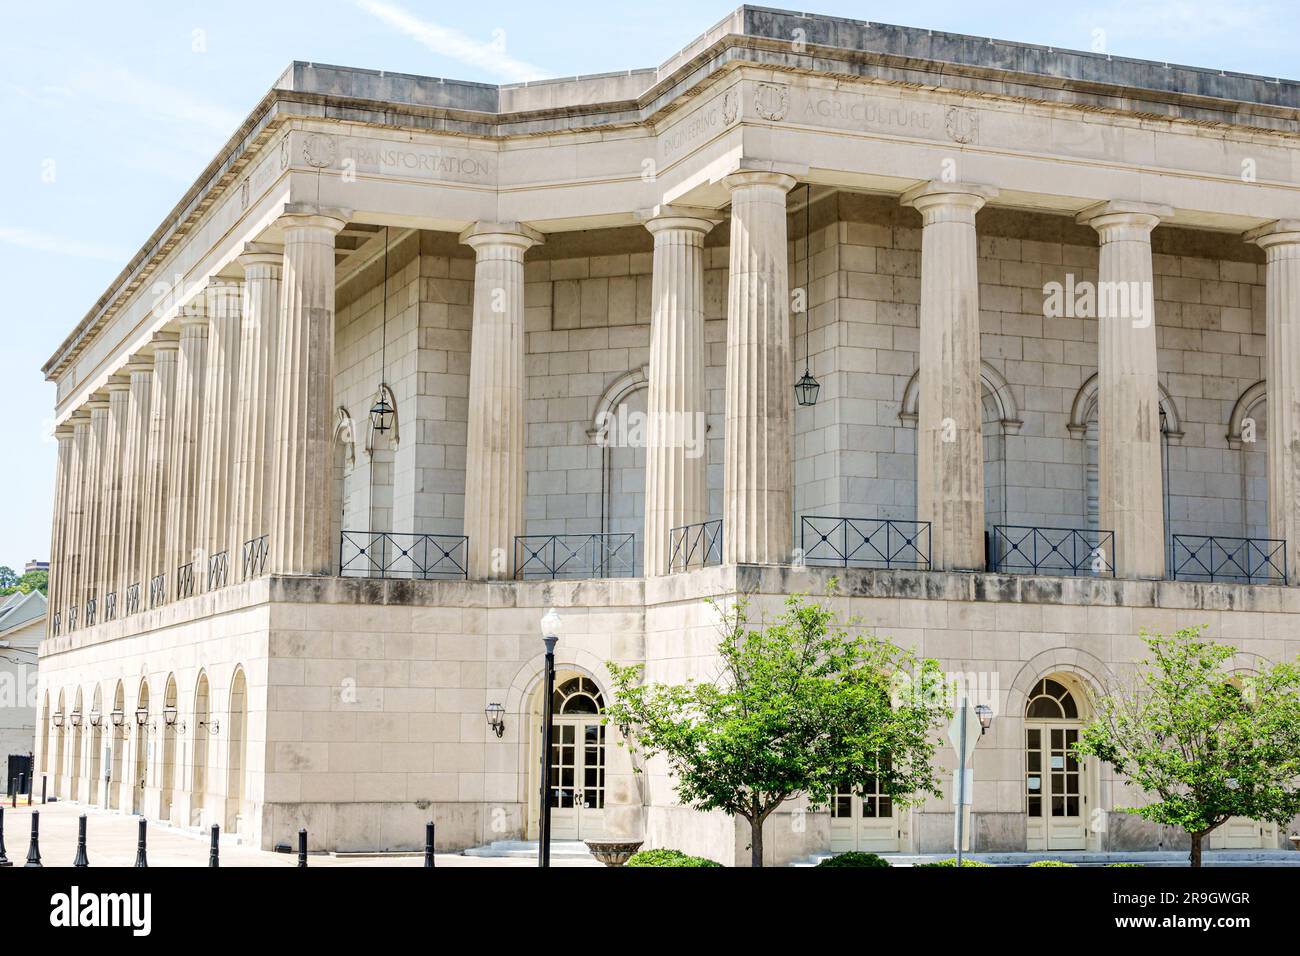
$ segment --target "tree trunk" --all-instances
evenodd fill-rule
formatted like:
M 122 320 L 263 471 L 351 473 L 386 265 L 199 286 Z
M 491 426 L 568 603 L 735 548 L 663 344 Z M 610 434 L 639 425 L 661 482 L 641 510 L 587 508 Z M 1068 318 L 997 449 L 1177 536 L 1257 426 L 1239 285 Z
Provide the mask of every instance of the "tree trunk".
M 1202 864 L 1202 845 L 1203 833 L 1198 832 L 1190 834 L 1191 840 L 1191 848 L 1190 852 L 1189 863 L 1192 868 L 1200 868 Z
M 763 827 L 764 817 L 756 816 L 750 820 L 751 830 L 751 868 L 763 868 Z

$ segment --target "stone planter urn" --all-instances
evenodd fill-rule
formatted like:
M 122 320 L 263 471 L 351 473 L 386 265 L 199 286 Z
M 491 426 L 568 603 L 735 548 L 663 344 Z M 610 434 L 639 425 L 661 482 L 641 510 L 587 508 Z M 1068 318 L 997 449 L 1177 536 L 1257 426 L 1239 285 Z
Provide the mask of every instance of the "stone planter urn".
M 643 841 L 603 841 L 591 840 L 585 842 L 593 856 L 599 861 L 610 867 L 621 866 L 642 846 Z
M 1300 852 L 1300 834 L 1290 834 L 1289 839 L 1292 844 L 1294 849 Z

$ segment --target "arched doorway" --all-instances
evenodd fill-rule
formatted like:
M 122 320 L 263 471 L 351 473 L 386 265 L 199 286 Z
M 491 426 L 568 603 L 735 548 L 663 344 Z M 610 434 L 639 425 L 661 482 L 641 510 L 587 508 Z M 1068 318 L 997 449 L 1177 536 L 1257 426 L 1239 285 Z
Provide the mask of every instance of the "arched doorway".
M 109 718 L 109 731 L 112 736 L 112 753 L 110 774 L 111 780 L 108 797 L 108 805 L 110 809 L 119 809 L 121 801 L 121 784 L 123 780 L 125 739 L 129 731 L 129 718 L 124 711 L 124 688 L 120 679 L 116 686 L 112 713 Z M 120 715 L 121 723 L 119 727 L 112 715 Z
M 547 761 L 548 777 L 548 793 L 551 809 L 551 837 L 556 840 L 582 840 L 600 838 L 605 834 L 606 772 L 606 729 L 601 715 L 604 709 L 603 695 L 591 677 L 570 672 L 559 672 L 552 701 L 553 720 L 552 747 Z M 542 691 L 540 687 L 535 697 L 534 717 L 535 739 L 541 744 Z M 535 768 L 541 761 L 531 761 Z
M 246 732 L 247 726 L 247 693 L 245 676 L 242 668 L 237 668 L 232 682 L 229 710 L 229 744 L 227 770 L 225 824 L 227 831 L 243 833 L 243 812 Z
M 148 681 L 142 678 L 138 692 L 136 713 L 133 717 L 136 731 L 135 740 L 134 770 L 132 780 L 132 812 L 137 815 L 143 812 L 149 750 L 148 743 L 148 735 L 150 696 Z
M 190 798 L 190 825 L 200 827 L 203 823 L 203 816 L 207 786 L 208 738 L 210 730 L 209 711 L 209 682 L 205 672 L 200 672 L 195 691 L 194 716 L 193 765 L 191 777 Z
M 1071 675 L 1053 674 L 1039 680 L 1030 691 L 1024 714 L 1025 756 L 1025 786 L 1027 821 L 1027 850 L 1082 850 L 1087 848 L 1090 804 L 1090 781 L 1086 761 L 1079 758 L 1074 749 L 1085 721 L 1083 710 L 1087 700 L 1082 687 Z
M 104 716 L 102 710 L 102 688 L 96 685 L 90 716 L 90 726 L 88 732 L 90 736 L 89 768 L 86 798 L 87 802 L 107 807 L 107 784 L 101 780 L 102 731 Z
M 1278 829 L 1277 824 L 1234 815 L 1210 833 L 1205 848 L 1214 850 L 1229 849 L 1273 849 L 1278 847 Z M 1238 676 L 1234 676 L 1228 682 L 1238 693 L 1242 693 L 1244 687 L 1242 679 Z
M 175 785 L 177 733 L 177 721 L 167 721 L 167 714 L 177 709 L 177 687 L 174 675 L 169 675 L 165 687 L 164 699 L 163 748 L 161 773 L 162 779 L 159 815 L 161 820 L 170 821 Z
M 833 853 L 856 851 L 873 852 L 897 852 L 901 845 L 904 814 L 890 794 L 882 790 L 878 776 L 870 776 L 859 787 L 838 789 L 833 795 L 831 804 L 830 848 Z
M 71 757 L 69 768 L 70 783 L 69 788 L 69 797 L 73 802 L 78 799 L 80 791 L 80 778 L 82 771 L 82 749 L 83 699 L 82 690 L 78 687 L 73 711 L 69 718 L 73 734 Z

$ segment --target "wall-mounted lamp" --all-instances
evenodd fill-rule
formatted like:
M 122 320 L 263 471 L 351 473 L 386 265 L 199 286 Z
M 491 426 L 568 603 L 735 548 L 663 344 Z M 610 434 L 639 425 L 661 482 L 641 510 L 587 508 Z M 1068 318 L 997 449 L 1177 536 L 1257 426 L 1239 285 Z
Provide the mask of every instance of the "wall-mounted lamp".
M 980 723 L 982 736 L 988 731 L 991 726 L 993 717 L 993 712 L 991 707 L 985 704 L 978 704 L 974 709 Z
M 504 707 L 499 703 L 488 703 L 485 711 L 488 725 L 498 738 L 502 737 L 505 729 L 504 718 Z
M 79 727 L 82 721 L 82 716 L 79 711 L 75 711 L 70 714 L 69 719 L 71 726 L 75 727 Z
M 64 714 L 60 711 L 56 711 L 51 717 L 51 721 L 56 728 L 62 728 L 64 721 Z
M 136 710 L 135 714 L 137 727 L 138 726 L 142 727 L 146 725 L 149 719 L 149 710 L 143 707 Z
M 172 728 L 181 733 L 185 733 L 186 725 L 183 720 L 178 720 L 178 709 L 174 706 L 169 705 L 164 707 L 163 715 L 165 726 Z
M 89 715 L 89 720 L 90 726 L 97 728 L 101 727 L 103 718 L 101 713 L 96 710 L 92 710 Z
M 199 728 L 206 731 L 209 735 L 216 736 L 219 732 L 219 721 L 215 719 L 208 721 L 201 720 L 197 723 Z

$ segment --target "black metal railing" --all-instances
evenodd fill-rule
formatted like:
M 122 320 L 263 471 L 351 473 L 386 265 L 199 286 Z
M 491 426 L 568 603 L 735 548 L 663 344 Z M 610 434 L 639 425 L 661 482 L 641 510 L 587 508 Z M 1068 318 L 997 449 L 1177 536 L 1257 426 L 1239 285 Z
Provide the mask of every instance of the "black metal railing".
M 1287 579 L 1286 542 L 1279 539 L 1174 534 L 1172 538 L 1171 575 L 1175 580 L 1286 584 Z
M 115 620 L 117 613 L 117 592 L 113 591 L 108 593 L 105 597 L 104 606 L 104 619 L 106 622 Z
M 68 608 L 68 630 L 73 631 L 77 629 L 78 610 L 75 605 Z
M 53 614 L 51 621 L 51 636 L 59 636 L 61 625 L 61 614 L 57 612 Z
M 97 612 L 97 601 L 93 596 L 85 602 L 84 625 L 88 627 L 94 626 L 96 622 Z
M 449 580 L 466 579 L 468 571 L 468 538 L 463 536 L 390 532 L 353 532 L 343 531 L 340 542 L 340 574 L 346 576 L 432 580 Z
M 671 528 L 669 534 L 667 569 L 669 573 L 714 565 L 722 564 L 723 524 L 721 518 L 708 521 Z
M 166 602 L 166 577 L 164 572 L 155 576 L 151 579 L 149 589 L 149 607 L 152 608 L 159 606 Z
M 242 547 L 242 580 L 248 580 L 262 575 L 265 568 L 269 545 L 269 535 L 264 535 L 245 541 Z
M 805 516 L 801 518 L 800 545 L 804 563 L 813 566 L 849 567 L 928 570 L 931 565 L 931 524 L 925 521 L 821 516 Z
M 1058 575 L 1115 576 L 1115 552 L 1114 535 L 1112 531 L 1048 527 L 996 525 L 990 530 L 988 558 L 990 569 L 997 572 Z
M 194 564 L 190 562 L 177 566 L 175 578 L 175 592 L 174 597 L 178 600 L 192 596 L 194 583 Z
M 570 534 L 515 536 L 514 575 L 515 579 L 558 578 L 580 579 L 587 578 L 630 577 L 636 575 L 635 533 L 580 533 Z
M 126 592 L 126 615 L 133 615 L 139 611 L 141 585 L 137 582 L 128 586 Z
M 226 586 L 228 577 L 228 551 L 221 551 L 209 556 L 208 561 L 206 591 L 212 591 Z

